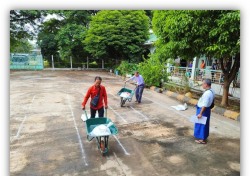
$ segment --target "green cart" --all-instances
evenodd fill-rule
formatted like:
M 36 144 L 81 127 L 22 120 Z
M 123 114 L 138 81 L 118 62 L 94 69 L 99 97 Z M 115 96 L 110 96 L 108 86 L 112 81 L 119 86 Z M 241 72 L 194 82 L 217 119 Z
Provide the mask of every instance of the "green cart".
M 126 83 L 125 83 L 123 88 L 117 93 L 120 97 L 120 106 L 122 107 L 125 103 L 127 101 L 131 102 L 132 99 L 136 89 L 136 86 L 134 90 L 129 89 L 125 87 Z
M 85 115 L 87 118 L 87 120 L 85 121 L 87 137 L 88 141 L 90 141 L 94 139 L 95 137 L 97 144 L 98 148 L 103 155 L 107 153 L 108 151 L 108 146 L 109 136 L 114 135 L 115 135 L 118 133 L 118 129 L 117 128 L 112 122 L 109 118 L 105 117 L 95 118 L 88 118 L 86 111 L 84 109 Z M 99 134 L 97 135 L 92 133 L 95 128 L 96 127 L 100 125 L 110 125 L 108 124 L 112 124 L 112 125 L 108 127 L 110 131 L 110 133 L 109 135 L 105 135 Z M 107 116 L 107 110 L 105 110 L 105 116 Z

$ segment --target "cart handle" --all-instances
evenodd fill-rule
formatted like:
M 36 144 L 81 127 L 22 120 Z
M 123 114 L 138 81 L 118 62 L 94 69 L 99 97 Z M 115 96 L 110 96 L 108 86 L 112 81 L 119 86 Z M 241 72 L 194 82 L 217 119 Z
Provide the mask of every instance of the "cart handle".
M 107 117 L 107 109 L 104 108 L 104 116 Z M 87 118 L 88 119 L 89 119 L 87 113 L 85 109 L 83 110 L 85 114 L 85 115 Z
M 107 119 L 107 109 L 104 108 L 104 115 Z
M 87 113 L 85 109 L 83 110 L 87 119 L 89 119 Z

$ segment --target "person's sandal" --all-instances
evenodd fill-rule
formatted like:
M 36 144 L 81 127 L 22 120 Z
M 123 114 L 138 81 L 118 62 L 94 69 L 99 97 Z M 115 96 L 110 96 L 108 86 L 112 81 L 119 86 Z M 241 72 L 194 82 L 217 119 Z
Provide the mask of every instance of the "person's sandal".
M 201 144 L 206 144 L 207 142 L 203 140 L 195 140 L 196 143 Z

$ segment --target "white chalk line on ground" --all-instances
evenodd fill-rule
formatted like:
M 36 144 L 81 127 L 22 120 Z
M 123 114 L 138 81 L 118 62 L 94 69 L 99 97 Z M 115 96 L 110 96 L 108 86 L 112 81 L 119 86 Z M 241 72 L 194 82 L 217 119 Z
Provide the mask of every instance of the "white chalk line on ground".
M 20 125 L 16 135 L 12 138 L 10 142 L 11 142 L 15 139 L 19 139 L 18 138 L 23 127 L 23 125 L 27 118 L 27 113 L 29 113 L 30 108 L 33 103 L 36 96 L 37 95 L 34 95 L 30 104 L 27 110 L 27 112 L 23 120 L 22 119 L 22 123 Z
M 143 114 L 139 111 L 135 109 L 131 106 L 128 106 L 137 113 L 144 117 L 145 120 L 149 120 L 149 118 L 145 115 Z
M 131 106 L 128 106 L 137 113 L 141 115 L 141 117 L 142 115 L 145 120 L 149 120 L 150 119 L 139 111 L 135 109 Z M 109 93 L 110 94 L 116 98 L 118 96 L 113 95 L 115 94 Z M 128 108 L 128 107 L 127 106 L 127 108 Z
M 80 145 L 82 156 L 83 159 L 86 166 L 88 166 L 88 163 L 86 161 L 86 157 L 82 142 L 82 140 L 81 140 L 78 128 L 76 124 L 75 116 L 73 112 L 69 97 L 69 96 L 67 93 L 68 104 L 71 111 L 71 114 L 74 122 L 74 126 L 77 132 L 78 140 Z
M 118 116 L 125 122 L 127 123 L 127 121 L 118 113 L 109 105 L 107 106 Z M 117 97 L 111 93 L 110 94 L 115 97 Z
M 131 106 L 128 106 L 135 111 L 137 113 L 144 117 L 144 119 L 148 120 L 148 117 L 143 114 L 137 110 L 135 109 Z M 115 94 L 110 93 L 112 96 L 116 97 L 118 96 L 113 95 Z M 116 114 L 119 116 L 120 116 L 118 113 Z M 125 119 L 124 120 L 127 122 Z M 115 113 L 116 113 L 116 112 L 115 111 Z
M 116 136 L 117 135 L 113 135 L 116 140 L 123 150 L 125 154 L 126 155 L 130 155 L 126 150 L 119 140 Z M 118 113 L 111 107 L 113 106 L 108 105 L 109 108 L 118 116 L 125 122 L 127 123 L 127 121 Z M 110 94 L 114 96 L 116 95 Z
M 163 105 L 159 103 L 154 101 L 151 99 L 144 96 L 144 98 L 145 98 L 162 107 L 166 109 L 168 109 L 184 117 L 188 119 L 189 119 L 191 118 L 179 112 L 172 108 L 166 107 L 168 106 L 163 106 Z M 237 131 L 239 131 L 237 126 L 231 124 L 220 120 L 215 118 L 212 116 L 210 117 L 216 120 L 221 122 L 222 123 L 226 124 L 235 128 L 236 128 Z M 224 126 L 224 128 L 229 129 L 227 130 L 232 130 L 228 128 Z
M 121 164 L 115 152 L 113 152 L 116 161 L 116 160 L 123 172 L 123 175 L 131 175 L 131 172 L 129 173 L 126 172 L 124 169 L 124 167 L 122 167 L 122 163 Z M 126 174 L 127 173 L 127 174 Z
M 109 108 L 120 118 L 126 123 L 128 123 L 121 115 L 112 108 L 112 106 L 108 105 Z M 114 94 L 110 93 L 112 96 L 116 97 Z M 83 94 L 83 96 L 84 96 L 84 95 Z
M 130 155 L 126 150 L 119 140 L 116 136 L 117 135 L 113 135 L 116 140 L 123 150 L 125 154 L 126 155 Z

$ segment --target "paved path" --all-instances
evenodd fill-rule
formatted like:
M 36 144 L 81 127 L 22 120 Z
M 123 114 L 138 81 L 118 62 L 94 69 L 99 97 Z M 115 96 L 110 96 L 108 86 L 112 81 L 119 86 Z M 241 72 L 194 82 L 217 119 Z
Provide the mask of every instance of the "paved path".
M 189 122 L 189 117 L 195 113 L 195 109 L 191 106 L 185 111 L 177 111 L 171 107 L 180 103 L 176 100 L 172 99 L 167 96 L 145 88 L 141 105 L 133 102 L 125 102 L 125 107 L 120 107 L 119 103 L 120 99 L 116 94 L 123 86 L 123 82 L 119 78 L 104 72 L 68 71 L 21 71 L 15 72 L 11 71 L 10 78 L 10 175 L 110 175 L 142 176 L 165 175 L 189 176 L 226 175 L 240 175 L 240 122 L 212 113 L 209 140 L 207 145 L 196 144 L 192 136 L 193 132 L 193 124 Z M 110 137 L 108 155 L 102 156 L 98 150 L 95 140 L 90 142 L 86 139 L 85 123 L 81 119 L 81 101 L 88 88 L 93 82 L 96 75 L 102 76 L 103 82 L 107 89 L 109 105 L 108 116 L 117 126 L 119 131 L 118 135 Z M 128 84 L 129 89 L 133 89 L 135 86 Z

